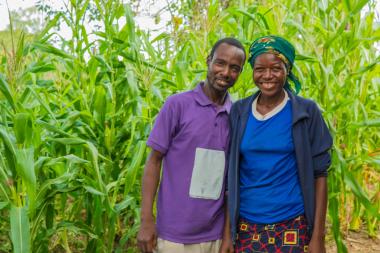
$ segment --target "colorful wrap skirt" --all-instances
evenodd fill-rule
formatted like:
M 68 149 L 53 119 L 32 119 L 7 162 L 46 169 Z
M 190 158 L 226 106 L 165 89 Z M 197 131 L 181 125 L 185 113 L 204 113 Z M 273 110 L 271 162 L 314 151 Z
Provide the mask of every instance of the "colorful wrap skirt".
M 235 253 L 303 253 L 308 251 L 308 246 L 310 239 L 307 232 L 307 226 L 305 217 L 303 215 L 283 222 L 268 225 L 251 223 L 243 219 L 239 219 L 237 239 L 235 246 Z

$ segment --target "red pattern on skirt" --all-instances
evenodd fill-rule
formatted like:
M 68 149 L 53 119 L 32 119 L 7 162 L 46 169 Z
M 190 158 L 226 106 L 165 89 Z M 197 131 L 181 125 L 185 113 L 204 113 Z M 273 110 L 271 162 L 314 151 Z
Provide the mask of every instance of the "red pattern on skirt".
M 274 224 L 267 224 L 269 225 L 251 223 L 243 219 L 239 221 L 237 238 L 235 248 L 235 253 L 306 253 L 310 239 L 307 233 L 307 226 L 305 217 L 303 215 L 292 219 Z

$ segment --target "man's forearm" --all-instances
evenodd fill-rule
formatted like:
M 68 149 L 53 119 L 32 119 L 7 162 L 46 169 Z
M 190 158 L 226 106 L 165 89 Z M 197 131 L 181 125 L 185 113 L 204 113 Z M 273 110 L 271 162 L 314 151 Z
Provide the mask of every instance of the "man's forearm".
M 153 150 L 149 156 L 147 162 L 145 166 L 144 173 L 142 181 L 142 193 L 141 216 L 142 221 L 153 219 L 153 206 L 154 200 L 157 190 L 160 178 L 161 163 L 162 159 L 162 155 L 156 153 L 159 153 Z
M 224 208 L 225 212 L 224 227 L 223 238 L 230 238 L 231 236 L 230 231 L 231 233 L 230 224 L 230 220 L 228 207 L 228 203 L 227 194 L 225 194 Z

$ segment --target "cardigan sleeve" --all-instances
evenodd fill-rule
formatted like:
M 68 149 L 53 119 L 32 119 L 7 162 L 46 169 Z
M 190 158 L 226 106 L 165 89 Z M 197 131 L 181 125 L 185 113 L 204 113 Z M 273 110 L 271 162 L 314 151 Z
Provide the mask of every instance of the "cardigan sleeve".
M 231 108 L 229 116 L 229 126 L 230 134 L 229 147 L 226 161 L 227 163 L 227 171 L 225 179 L 226 184 L 225 185 L 225 191 L 228 192 L 228 178 L 229 170 L 231 166 L 230 164 L 231 154 L 231 150 L 232 148 L 234 153 L 235 151 L 235 149 L 233 147 L 232 142 L 235 141 L 233 137 L 234 131 L 236 131 L 236 103 L 234 103 Z
M 323 176 L 326 177 L 328 168 L 331 164 L 331 157 L 329 151 L 332 145 L 332 138 L 328 128 L 317 105 L 313 103 L 311 115 L 312 115 L 309 127 L 310 138 L 311 144 L 311 152 L 314 171 L 314 176 L 315 178 Z

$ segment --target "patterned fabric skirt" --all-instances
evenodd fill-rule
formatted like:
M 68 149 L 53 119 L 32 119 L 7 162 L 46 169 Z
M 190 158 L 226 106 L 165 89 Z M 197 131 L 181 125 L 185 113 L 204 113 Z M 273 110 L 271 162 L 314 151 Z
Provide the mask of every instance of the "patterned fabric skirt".
M 307 226 L 305 217 L 303 215 L 283 222 L 268 225 L 251 223 L 243 219 L 239 219 L 237 238 L 235 248 L 235 253 L 306 253 L 310 239 L 307 232 Z

